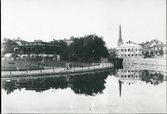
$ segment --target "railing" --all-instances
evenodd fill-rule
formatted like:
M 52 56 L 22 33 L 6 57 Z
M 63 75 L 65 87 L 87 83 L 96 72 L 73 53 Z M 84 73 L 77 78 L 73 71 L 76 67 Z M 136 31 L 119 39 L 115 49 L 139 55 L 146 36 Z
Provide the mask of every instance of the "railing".
M 103 63 L 97 64 L 95 63 L 94 65 L 85 67 L 81 66 L 83 67 L 76 67 L 74 66 L 70 68 L 66 67 L 62 68 L 53 66 L 54 67 L 48 67 L 44 69 L 36 70 L 29 70 L 28 68 L 24 71 L 1 71 L 2 77 L 5 76 L 10 76 L 10 75 L 12 76 L 21 75 L 19 76 L 24 75 L 41 75 L 48 74 L 46 75 L 53 74 L 66 74 L 75 72 L 76 73 L 93 71 L 97 71 L 102 69 L 109 68 L 113 67 L 113 64 L 111 63 Z

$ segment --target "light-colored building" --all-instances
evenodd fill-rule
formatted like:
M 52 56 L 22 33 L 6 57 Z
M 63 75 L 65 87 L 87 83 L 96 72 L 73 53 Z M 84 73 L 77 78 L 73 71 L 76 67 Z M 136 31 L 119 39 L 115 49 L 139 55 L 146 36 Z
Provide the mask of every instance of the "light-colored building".
M 134 57 L 141 57 L 142 55 L 142 47 L 140 45 L 132 43 L 126 43 L 128 44 L 123 44 L 119 46 L 116 48 L 117 54 L 117 55 L 119 58 Z
M 143 54 L 147 54 L 145 53 L 151 54 L 151 52 L 154 56 L 158 56 L 162 55 L 166 57 L 167 52 L 166 49 L 166 44 L 162 44 L 164 43 L 158 40 L 155 39 L 149 42 L 148 41 L 145 43 L 141 43 L 140 45 L 142 46 L 142 50 Z
M 118 47 L 114 48 L 116 49 L 116 54 L 118 58 L 133 57 L 141 57 L 142 55 L 142 46 L 139 45 L 135 43 L 131 42 L 130 41 L 125 44 L 124 43 L 122 37 L 121 28 L 121 24 L 119 27 L 119 36 L 118 43 Z
M 24 42 L 20 45 L 14 45 L 14 53 L 19 54 L 58 54 L 59 52 L 59 50 L 60 46 L 56 45 L 51 45 L 53 44 L 46 42 L 41 41 L 43 40 L 34 40 L 34 42 Z

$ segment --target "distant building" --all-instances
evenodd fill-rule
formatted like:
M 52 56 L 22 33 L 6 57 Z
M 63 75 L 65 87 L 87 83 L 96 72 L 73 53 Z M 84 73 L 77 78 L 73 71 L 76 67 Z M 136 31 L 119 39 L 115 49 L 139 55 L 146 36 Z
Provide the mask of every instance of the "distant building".
M 142 46 L 139 45 L 135 43 L 131 42 L 130 41 L 125 44 L 124 43 L 122 37 L 121 28 L 121 24 L 119 27 L 119 36 L 118 43 L 118 47 L 114 48 L 116 49 L 117 57 L 121 58 L 130 57 L 137 57 L 142 56 Z M 112 52 L 115 50 L 113 49 L 111 50 L 109 51 Z
M 57 40 L 58 42 L 63 41 L 67 43 L 67 47 L 68 46 L 73 42 L 74 38 L 75 37 L 70 37 L 70 39 L 63 38 L 65 39 L 63 40 Z
M 53 45 L 49 43 L 45 42 L 44 42 L 41 40 L 34 40 L 34 42 L 22 42 L 21 45 L 15 45 L 14 48 L 14 52 L 18 54 L 55 54 L 59 53 L 59 46 L 57 45 Z
M 119 45 L 116 49 L 117 51 L 117 55 L 119 58 L 134 57 L 141 57 L 142 55 L 142 47 L 139 45 L 132 43 L 127 43 L 129 44 L 124 44 L 120 46 Z
M 155 54 L 153 55 L 159 56 L 160 54 L 160 50 L 162 50 L 164 55 L 166 55 L 167 54 L 166 49 L 166 44 L 162 44 L 164 43 L 158 40 L 155 40 L 155 39 L 149 42 L 139 44 L 142 46 L 142 51 L 144 55 L 147 51 L 149 54 L 152 52 Z
M 21 39 L 20 38 L 19 36 L 18 39 L 13 39 L 18 45 L 22 45 L 27 42 L 29 42 Z
M 70 39 L 66 39 L 66 37 L 64 40 L 67 44 L 67 46 L 71 44 L 73 42 L 74 38 L 75 37 L 70 37 Z

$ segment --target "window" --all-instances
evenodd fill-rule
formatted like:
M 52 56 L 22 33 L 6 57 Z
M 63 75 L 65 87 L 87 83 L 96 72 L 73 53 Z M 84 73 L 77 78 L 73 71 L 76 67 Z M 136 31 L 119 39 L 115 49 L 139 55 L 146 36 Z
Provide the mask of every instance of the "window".
M 130 56 L 130 54 L 127 55 Z
M 133 56 L 133 54 L 130 55 Z
M 130 75 L 128 75 L 128 78 L 130 78 Z
M 133 52 L 133 49 L 132 50 Z
M 137 49 L 136 50 L 137 52 Z
M 125 55 L 126 57 L 126 54 Z
M 136 56 L 138 55 L 136 54 L 135 54 Z
M 123 76 L 126 77 L 126 76 L 127 75 Z
M 120 76 L 123 77 L 123 75 Z
M 127 50 L 130 51 L 130 49 Z
M 123 49 L 120 50 L 123 52 Z
M 126 52 L 126 49 L 123 50 Z
M 141 49 L 140 50 L 141 52 Z
M 123 54 L 120 55 L 123 56 Z

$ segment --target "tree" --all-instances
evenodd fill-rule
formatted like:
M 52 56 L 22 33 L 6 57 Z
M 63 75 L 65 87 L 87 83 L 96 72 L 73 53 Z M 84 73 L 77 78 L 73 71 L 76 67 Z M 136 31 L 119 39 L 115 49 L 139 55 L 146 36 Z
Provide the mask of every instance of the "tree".
M 116 58 L 117 58 L 117 54 L 116 49 L 112 49 L 110 52 L 108 59 L 109 57 L 109 59 Z
M 61 40 L 60 41 L 54 40 L 55 41 L 51 41 L 51 44 L 60 46 L 60 49 L 59 47 L 58 53 L 59 53 L 61 58 L 59 59 L 63 60 L 67 60 L 68 59 L 67 54 L 67 43 L 65 41 Z
M 154 52 L 152 51 L 150 53 L 152 58 L 153 56 L 154 58 Z
M 2 53 L 3 55 L 7 53 L 14 53 L 14 45 L 16 45 L 18 44 L 14 41 L 10 39 L 5 38 L 4 37 L 3 42 L 2 44 L 4 48 Z
M 164 53 L 165 52 L 161 49 L 160 51 L 159 49 L 159 54 L 162 56 Z
M 84 37 L 74 38 L 73 43 L 72 43 L 69 45 L 67 51 L 68 49 L 69 60 L 77 61 L 88 62 L 98 61 L 102 58 L 100 57 L 108 57 L 108 51 L 106 47 L 105 48 L 105 43 L 102 38 L 103 37 L 99 37 L 96 35 L 85 35 Z
M 145 58 L 147 58 L 149 54 L 149 52 L 147 50 L 146 53 L 144 55 Z

